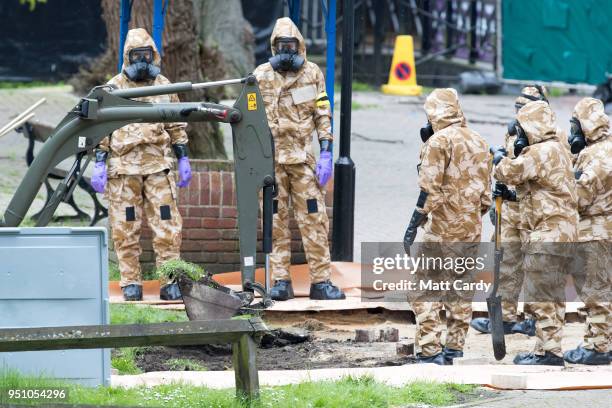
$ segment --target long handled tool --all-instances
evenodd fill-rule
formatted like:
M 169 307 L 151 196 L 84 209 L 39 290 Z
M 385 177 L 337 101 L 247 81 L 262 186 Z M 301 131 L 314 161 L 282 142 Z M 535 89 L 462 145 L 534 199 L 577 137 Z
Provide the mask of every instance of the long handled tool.
M 493 281 L 493 287 L 490 295 L 487 299 L 487 306 L 489 315 L 494 355 L 496 360 L 500 360 L 504 358 L 506 353 L 502 313 L 501 296 L 497 295 L 500 275 L 500 265 L 503 258 L 503 250 L 501 247 L 501 223 L 502 197 L 496 197 L 495 200 L 496 213 L 495 234 L 494 278 Z

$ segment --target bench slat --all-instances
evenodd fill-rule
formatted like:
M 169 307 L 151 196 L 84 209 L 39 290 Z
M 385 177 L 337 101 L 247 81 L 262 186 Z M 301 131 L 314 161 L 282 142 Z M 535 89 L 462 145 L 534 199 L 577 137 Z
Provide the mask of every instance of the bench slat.
M 235 343 L 245 334 L 254 335 L 267 331 L 265 324 L 258 318 L 249 319 L 198 321 L 175 323 L 117 325 L 75 326 L 36 328 L 6 329 L 0 330 L 0 352 L 45 350 L 111 348 L 159 345 L 177 346 L 182 345 L 220 344 Z

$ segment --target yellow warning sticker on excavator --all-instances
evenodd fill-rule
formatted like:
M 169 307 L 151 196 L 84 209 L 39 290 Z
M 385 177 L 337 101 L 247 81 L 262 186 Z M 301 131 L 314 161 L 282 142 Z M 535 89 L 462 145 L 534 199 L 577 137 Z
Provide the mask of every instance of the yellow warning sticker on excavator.
M 248 93 L 247 96 L 247 101 L 248 103 L 247 108 L 249 111 L 256 110 L 257 110 L 257 106 L 256 93 Z

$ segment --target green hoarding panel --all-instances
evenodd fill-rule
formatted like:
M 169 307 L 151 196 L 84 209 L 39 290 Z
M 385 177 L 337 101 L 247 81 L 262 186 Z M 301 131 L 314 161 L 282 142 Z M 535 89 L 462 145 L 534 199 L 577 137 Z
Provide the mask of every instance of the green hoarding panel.
M 503 78 L 516 80 L 598 84 L 605 82 L 607 73 L 612 74 L 612 0 L 501 0 L 502 33 L 502 54 Z

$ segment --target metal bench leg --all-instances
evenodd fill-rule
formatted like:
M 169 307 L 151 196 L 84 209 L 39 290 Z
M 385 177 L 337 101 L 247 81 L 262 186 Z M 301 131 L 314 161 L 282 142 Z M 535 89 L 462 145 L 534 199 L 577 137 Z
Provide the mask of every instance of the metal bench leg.
M 107 208 L 103 206 L 101 202 L 98 200 L 96 191 L 93 188 L 88 180 L 81 178 L 78 185 L 86 192 L 90 195 L 94 203 L 94 212 L 93 216 L 91 220 L 90 226 L 94 226 L 101 220 L 108 217 L 108 212 Z
M 233 364 L 235 373 L 236 393 L 237 397 L 249 401 L 258 399 L 259 395 L 259 385 L 258 372 L 256 364 L 256 345 L 253 339 L 250 335 L 242 335 L 239 340 L 233 343 Z
M 33 221 L 37 221 L 40 217 L 44 210 L 44 208 L 46 208 L 50 201 L 55 191 L 48 180 L 48 178 L 45 178 L 44 183 L 46 190 L 46 197 L 45 202 L 42 209 L 38 212 L 32 215 L 31 218 Z

